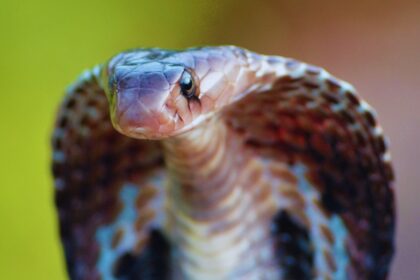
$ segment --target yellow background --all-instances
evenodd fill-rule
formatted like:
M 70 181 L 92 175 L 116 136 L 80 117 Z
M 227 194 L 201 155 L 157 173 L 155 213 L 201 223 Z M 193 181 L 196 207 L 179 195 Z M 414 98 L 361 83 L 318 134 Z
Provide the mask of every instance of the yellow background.
M 416 279 L 420 273 L 420 250 L 418 237 L 420 233 L 419 192 L 417 185 L 420 180 L 418 169 L 420 154 L 418 146 L 420 117 L 417 109 L 420 104 L 418 68 L 420 64 L 420 7 L 417 1 L 354 1 L 347 3 L 340 1 L 259 1 L 186 1 L 55 1 L 51 0 L 29 1 L 16 1 L 0 2 L 0 232 L 0 279 L 66 279 L 64 265 L 58 235 L 51 176 L 49 139 L 55 112 L 64 90 L 82 70 L 104 61 L 114 54 L 127 48 L 156 46 L 166 48 L 182 48 L 196 45 L 219 44 L 236 44 L 260 52 L 291 56 L 328 68 L 331 72 L 355 84 L 371 104 L 378 109 L 381 121 L 391 141 L 397 176 L 398 214 L 398 244 L 392 279 Z

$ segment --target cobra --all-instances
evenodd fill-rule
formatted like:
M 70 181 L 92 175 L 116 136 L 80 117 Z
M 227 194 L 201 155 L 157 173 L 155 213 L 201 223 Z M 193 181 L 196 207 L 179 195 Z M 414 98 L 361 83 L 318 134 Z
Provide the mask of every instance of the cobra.
M 173 51 L 158 49 L 136 49 L 122 53 L 84 73 L 69 89 L 59 109 L 53 135 L 53 171 L 55 182 L 55 196 L 68 272 L 71 279 L 386 279 L 392 258 L 395 218 L 393 187 L 393 174 L 388 146 L 373 109 L 359 97 L 351 85 L 334 77 L 321 68 L 284 57 L 262 55 L 234 46 L 220 46 Z

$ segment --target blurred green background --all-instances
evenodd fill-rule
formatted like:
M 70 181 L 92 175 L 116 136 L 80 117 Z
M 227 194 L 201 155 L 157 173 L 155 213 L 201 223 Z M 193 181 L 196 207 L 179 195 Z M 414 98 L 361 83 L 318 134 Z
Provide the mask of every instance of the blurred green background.
M 417 1 L 355 1 L 348 3 L 337 1 L 186 1 L 63 1 L 42 0 L 38 1 L 2 1 L 0 7 L 0 121 L 1 125 L 0 156 L 0 279 L 66 279 L 62 255 L 57 232 L 57 223 L 53 200 L 53 191 L 49 168 L 50 162 L 49 138 L 56 110 L 64 90 L 82 70 L 104 61 L 114 54 L 127 48 L 155 46 L 166 48 L 183 48 L 196 45 L 219 44 L 235 44 L 260 52 L 290 56 L 325 67 L 335 74 L 355 84 L 367 100 L 377 108 L 382 123 L 391 140 L 398 180 L 397 189 L 399 209 L 398 236 L 398 253 L 393 266 L 392 279 L 416 279 L 420 273 L 420 243 L 418 239 L 420 235 L 419 190 L 416 185 L 420 180 L 418 169 L 420 126 L 420 95 L 413 89 L 418 88 L 418 66 L 420 62 L 420 6 Z

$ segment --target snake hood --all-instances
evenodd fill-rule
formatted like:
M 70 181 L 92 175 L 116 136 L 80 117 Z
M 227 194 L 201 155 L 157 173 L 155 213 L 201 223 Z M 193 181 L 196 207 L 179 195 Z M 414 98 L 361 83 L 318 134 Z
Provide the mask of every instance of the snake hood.
M 386 279 L 393 254 L 395 221 L 393 171 L 388 145 L 374 111 L 358 94 L 350 84 L 335 77 L 322 68 L 280 56 L 262 55 L 233 46 L 221 46 L 172 51 L 160 49 L 140 49 L 124 52 L 86 73 L 70 87 L 58 112 L 52 142 L 55 197 L 60 225 L 60 232 L 70 279 L 227 279 Z
M 218 47 L 197 48 L 179 52 L 160 49 L 140 49 L 128 51 L 113 57 L 103 69 L 101 77 L 109 102 L 112 122 L 115 128 L 125 135 L 141 139 L 161 139 L 176 135 L 189 130 L 207 119 L 228 103 L 240 91 L 244 91 L 245 87 L 240 87 L 236 80 L 240 75 L 239 70 L 245 63 L 246 55 L 243 50 L 232 46 Z

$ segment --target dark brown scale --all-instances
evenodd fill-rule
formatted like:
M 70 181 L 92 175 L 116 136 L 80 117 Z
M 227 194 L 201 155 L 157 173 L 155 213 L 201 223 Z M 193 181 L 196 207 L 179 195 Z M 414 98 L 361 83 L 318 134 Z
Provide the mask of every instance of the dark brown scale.
M 165 238 L 159 231 L 153 230 L 150 234 L 149 240 L 147 245 L 140 254 L 127 253 L 120 257 L 120 258 L 115 265 L 114 270 L 114 276 L 120 279 L 132 280 L 143 279 L 141 280 L 169 279 L 171 271 L 170 268 L 170 247 L 168 242 Z
M 114 235 L 112 239 L 111 247 L 114 249 L 120 244 L 121 240 L 122 239 L 124 234 L 124 230 L 121 228 L 119 228 Z
M 357 140 L 356 144 L 361 148 L 366 146 L 368 142 L 367 141 L 367 140 L 363 134 L 359 131 L 356 131 L 354 134 Z
M 335 261 L 332 256 L 331 253 L 325 250 L 323 252 L 324 256 L 327 261 L 327 265 L 328 265 L 331 271 L 335 271 L 337 270 L 337 266 Z
M 325 226 L 326 225 L 321 225 L 321 231 L 323 235 L 329 243 L 331 245 L 333 245 L 335 241 L 335 238 L 333 234 L 330 229 Z
M 320 94 L 322 95 L 321 96 L 329 103 L 334 104 L 338 104 L 340 102 L 339 97 L 335 94 L 328 92 L 324 92 Z
M 283 85 L 277 89 L 280 89 L 278 90 L 285 92 L 294 91 L 299 89 L 299 86 L 298 85 L 290 84 L 291 85 L 285 84 L 287 85 Z
M 370 127 L 375 127 L 376 125 L 376 121 L 374 117 L 371 112 L 367 111 L 365 112 L 364 113 L 364 117 L 366 118 L 367 122 Z
M 360 106 L 360 100 L 354 93 L 347 91 L 345 93 L 346 98 L 350 101 L 351 104 L 357 107 Z
M 346 122 L 349 124 L 351 124 L 355 123 L 355 119 L 352 114 L 348 111 L 340 111 L 340 115 L 344 120 Z
M 305 202 L 301 195 L 298 192 L 294 191 L 281 191 L 282 196 L 283 196 L 288 199 L 287 200 L 292 202 L 294 206 L 295 207 L 299 209 L 304 209 L 305 205 Z
M 313 249 L 311 245 L 311 241 L 309 235 L 308 230 L 298 223 L 290 214 L 285 211 L 281 211 L 274 217 L 271 232 L 275 239 L 275 252 L 283 271 L 283 279 L 292 280 L 297 279 L 302 280 L 309 279 L 313 279 L 314 275 L 314 262 Z
M 142 209 L 138 209 L 139 211 L 139 215 L 135 223 L 135 227 L 138 232 L 139 232 L 144 229 L 145 225 L 147 225 L 155 216 L 155 214 L 153 210 L 149 208 L 144 208 Z
M 276 88 L 280 86 L 284 86 L 286 85 L 293 84 L 302 80 L 302 78 L 294 78 L 287 75 L 277 79 L 273 85 L 273 88 Z
M 65 108 L 69 110 L 72 110 L 76 105 L 76 99 L 74 98 L 70 98 L 66 104 L 65 103 Z
M 385 141 L 383 136 L 380 136 L 375 139 L 375 147 L 377 151 L 381 154 L 384 154 L 386 150 L 386 146 Z
M 395 178 L 394 172 L 392 167 L 390 163 L 384 163 L 384 172 L 386 175 L 386 179 L 389 181 L 393 181 Z
M 325 138 L 318 134 L 310 135 L 309 148 L 311 151 L 316 157 L 317 158 L 330 158 L 332 155 L 333 151 L 331 145 L 327 142 Z
M 309 90 L 315 90 L 319 88 L 319 85 L 315 83 L 309 82 L 304 82 L 302 85 Z
M 58 127 L 62 128 L 66 128 L 68 123 L 68 120 L 66 116 L 62 116 L 60 120 L 58 122 Z
M 146 187 L 142 189 L 136 200 L 136 206 L 139 210 L 145 207 L 150 200 L 156 195 L 156 189 L 152 186 L 144 186 Z
M 328 87 L 330 92 L 337 93 L 341 87 L 340 86 L 339 82 L 333 78 L 331 77 L 326 80 L 326 83 Z
M 289 106 L 291 106 L 295 108 L 295 110 L 296 110 L 303 107 L 304 109 L 307 105 L 307 104 L 313 101 L 313 98 L 302 94 L 301 94 L 294 97 L 289 100 Z

